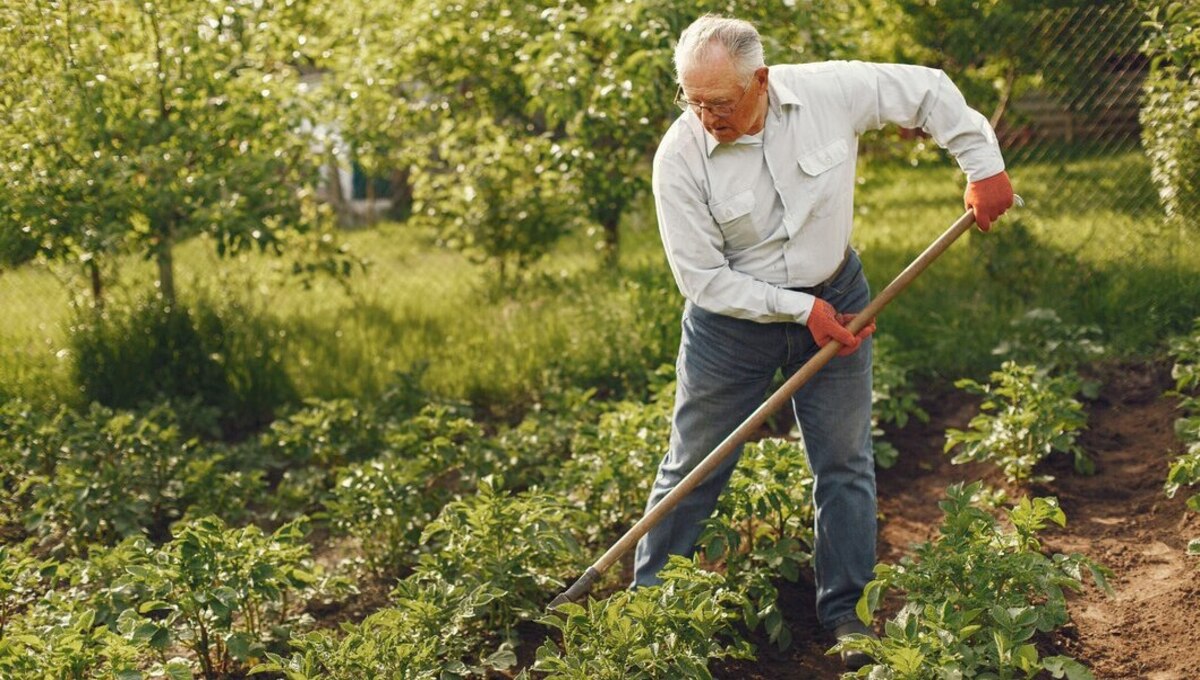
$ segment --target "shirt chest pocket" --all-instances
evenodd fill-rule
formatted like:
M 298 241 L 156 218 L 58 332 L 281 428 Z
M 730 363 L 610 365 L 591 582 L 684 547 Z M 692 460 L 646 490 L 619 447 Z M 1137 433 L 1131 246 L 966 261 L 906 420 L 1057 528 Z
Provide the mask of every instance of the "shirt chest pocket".
M 840 199 L 838 178 L 840 166 L 848 159 L 849 150 L 846 140 L 839 139 L 820 147 L 803 152 L 799 156 L 798 162 L 800 169 L 800 187 L 806 201 L 811 203 L 811 214 L 815 217 L 825 216 L 834 211 Z
M 709 201 L 708 206 L 714 221 L 718 224 L 723 235 L 727 250 L 741 250 L 756 244 L 760 239 L 752 219 L 752 213 L 757 201 L 752 188 L 728 196 Z

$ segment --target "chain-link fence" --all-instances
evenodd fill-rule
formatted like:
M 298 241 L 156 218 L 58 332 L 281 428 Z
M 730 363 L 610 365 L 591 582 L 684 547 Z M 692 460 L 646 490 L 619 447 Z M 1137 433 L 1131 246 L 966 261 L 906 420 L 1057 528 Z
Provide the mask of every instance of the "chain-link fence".
M 1102 246 L 1109 250 L 1126 248 L 1132 256 L 1134 248 L 1110 237 L 1113 220 L 1128 224 L 1127 234 L 1138 234 L 1143 245 L 1147 234 L 1181 235 L 1167 228 L 1160 186 L 1155 184 L 1153 163 L 1144 146 L 1143 111 L 1146 100 L 1146 78 L 1151 75 L 1152 57 L 1145 48 L 1151 33 L 1146 3 L 1108 2 L 1104 3 L 1073 3 L 1070 7 L 1040 10 L 1024 47 L 1033 54 L 1025 61 L 1040 64 L 1042 69 L 1032 84 L 1017 94 L 996 128 L 1012 173 L 1030 208 L 1025 213 L 1028 222 L 1050 228 L 1065 226 L 1076 231 L 1074 241 L 1081 250 L 1098 234 L 1106 238 Z M 1021 189 L 1020 180 L 1031 186 Z

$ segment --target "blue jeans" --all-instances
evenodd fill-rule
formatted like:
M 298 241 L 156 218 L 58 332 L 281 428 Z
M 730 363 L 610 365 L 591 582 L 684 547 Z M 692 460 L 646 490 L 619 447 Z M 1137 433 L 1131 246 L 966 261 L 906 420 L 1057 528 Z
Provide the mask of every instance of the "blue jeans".
M 822 625 L 829 629 L 855 617 L 854 608 L 865 584 L 873 577 L 876 543 L 876 499 L 874 462 L 871 441 L 872 342 L 868 338 L 853 355 L 834 358 L 793 396 L 793 403 L 814 478 L 816 612 Z M 819 349 L 805 325 L 794 323 L 758 323 L 708 312 L 688 302 L 682 318 L 682 339 L 676 365 L 677 385 L 669 449 L 661 462 L 647 505 L 648 511 L 765 400 L 777 369 L 790 376 Z M 659 584 L 657 574 L 672 553 L 691 557 L 704 520 L 710 517 L 742 451 L 741 447 L 638 542 L 634 568 L 634 586 Z M 839 311 L 857 312 L 868 304 L 870 293 L 857 254 L 852 251 L 842 272 L 819 295 Z

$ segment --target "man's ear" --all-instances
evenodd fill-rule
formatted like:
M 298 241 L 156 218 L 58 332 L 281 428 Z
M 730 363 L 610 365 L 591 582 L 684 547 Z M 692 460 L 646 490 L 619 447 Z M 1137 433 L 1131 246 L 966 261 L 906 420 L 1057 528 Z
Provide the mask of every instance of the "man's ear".
M 769 66 L 763 66 L 755 71 L 754 76 L 760 82 L 761 86 L 765 87 L 768 80 Z

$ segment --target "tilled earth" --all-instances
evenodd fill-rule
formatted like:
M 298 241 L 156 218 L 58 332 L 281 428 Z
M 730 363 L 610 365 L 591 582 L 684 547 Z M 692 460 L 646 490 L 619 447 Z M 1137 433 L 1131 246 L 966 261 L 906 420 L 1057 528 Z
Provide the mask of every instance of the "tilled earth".
M 1200 536 L 1200 515 L 1185 508 L 1186 490 L 1170 500 L 1162 493 L 1168 464 L 1181 447 L 1173 432 L 1177 401 L 1161 395 L 1171 387 L 1166 366 L 1139 364 L 1106 367 L 1095 375 L 1103 384 L 1099 399 L 1088 404 L 1089 428 L 1080 440 L 1098 468 L 1094 477 L 1074 474 L 1069 456 L 1055 454 L 1038 469 L 1055 479 L 1028 489 L 1029 494 L 1056 496 L 1067 516 L 1067 527 L 1042 534 L 1047 551 L 1082 553 L 1113 569 L 1113 598 L 1087 584 L 1082 593 L 1068 597 L 1072 623 L 1039 645 L 1044 653 L 1069 654 L 1090 667 L 1098 679 L 1189 680 L 1200 677 L 1200 560 L 1185 555 L 1187 538 Z M 914 422 L 887 437 L 901 452 L 897 466 L 878 472 L 880 523 L 879 560 L 893 562 L 908 552 L 912 544 L 933 538 L 941 517 L 936 504 L 951 483 L 983 479 L 992 486 L 1005 487 L 1003 479 L 987 466 L 951 464 L 942 451 L 946 428 L 964 428 L 977 410 L 973 397 L 954 392 L 924 397 L 923 405 L 931 416 L 929 424 Z M 714 675 L 723 679 L 837 678 L 841 668 L 837 659 L 824 654 L 832 643 L 816 625 L 812 583 L 803 578 L 798 584 L 781 583 L 781 599 L 796 641 L 788 651 L 779 654 L 760 641 L 757 661 L 714 663 Z M 1007 487 L 1011 499 L 1022 491 Z

